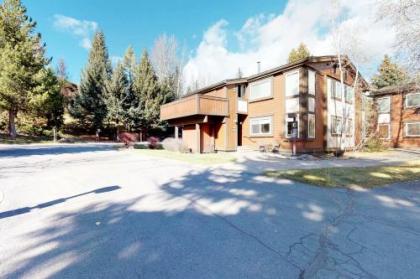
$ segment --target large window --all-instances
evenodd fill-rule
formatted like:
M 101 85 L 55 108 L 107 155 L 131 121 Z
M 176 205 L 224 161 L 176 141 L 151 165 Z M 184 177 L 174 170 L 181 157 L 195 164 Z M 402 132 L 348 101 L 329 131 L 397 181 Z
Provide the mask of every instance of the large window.
M 379 114 L 380 113 L 389 113 L 390 111 L 390 97 L 385 97 L 377 99 L 377 104 Z
M 410 123 L 405 123 L 405 126 L 406 136 L 420 137 L 420 122 L 414 122 Z
M 252 83 L 251 82 L 250 89 L 249 101 L 256 100 L 271 97 L 272 95 L 272 80 L 273 79 L 269 78 L 263 80 Z
M 342 129 L 342 118 L 337 116 L 331 116 L 331 134 L 334 135 L 341 135 Z
M 250 127 L 251 129 L 250 134 L 256 136 L 271 135 L 272 133 L 272 118 L 271 116 L 269 117 L 250 118 Z
M 420 92 L 416 93 L 411 93 L 406 95 L 406 99 L 405 106 L 407 108 L 415 108 L 420 107 Z
M 315 115 L 313 114 L 308 114 L 308 137 L 311 138 L 315 138 Z
M 389 139 L 390 137 L 390 124 L 378 124 L 378 134 L 379 138 L 384 139 Z
M 308 93 L 312 95 L 315 95 L 316 80 L 315 77 L 315 71 L 309 70 L 308 71 Z
M 287 73 L 285 76 L 285 95 L 287 96 L 291 96 L 298 95 L 299 93 L 299 71 L 295 71 L 293 72 Z
M 286 117 L 286 123 L 285 128 L 286 126 L 285 135 L 288 138 L 298 138 L 299 136 L 299 114 L 287 114 Z
M 329 89 L 331 98 L 337 99 L 341 100 L 342 98 L 341 87 L 341 83 L 333 79 L 328 79 L 329 83 Z
M 348 103 L 353 103 L 354 95 L 354 91 L 353 87 L 347 86 L 346 84 L 345 89 L 345 101 Z

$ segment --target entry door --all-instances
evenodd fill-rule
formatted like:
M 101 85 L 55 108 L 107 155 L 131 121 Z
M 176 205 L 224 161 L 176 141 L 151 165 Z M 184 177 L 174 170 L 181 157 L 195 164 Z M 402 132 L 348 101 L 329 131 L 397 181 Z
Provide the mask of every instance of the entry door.
M 242 146 L 242 121 L 240 120 L 238 120 L 237 127 L 237 146 Z

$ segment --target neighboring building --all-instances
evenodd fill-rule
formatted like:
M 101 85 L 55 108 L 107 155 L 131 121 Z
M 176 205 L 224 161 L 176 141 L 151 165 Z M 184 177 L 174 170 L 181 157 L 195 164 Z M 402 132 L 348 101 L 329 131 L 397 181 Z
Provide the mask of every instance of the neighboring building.
M 353 147 L 361 141 L 362 122 L 361 103 L 362 90 L 367 90 L 367 84 L 359 74 L 359 85 L 357 90 L 353 89 L 355 69 L 351 62 L 343 57 L 345 88 L 341 90 L 340 73 L 336 56 L 308 57 L 298 62 L 288 64 L 245 78 L 226 80 L 191 93 L 176 101 L 161 106 L 161 119 L 167 121 L 177 129 L 182 128 L 182 137 L 186 144 L 195 152 L 232 151 L 242 148 L 258 149 L 264 146 L 276 146 L 281 150 L 292 150 L 292 142 L 296 143 L 297 152 L 319 152 Z
M 420 86 L 413 84 L 405 84 L 407 85 L 395 86 L 390 86 L 377 90 L 372 91 L 371 95 L 374 99 L 376 103 L 377 117 L 377 126 L 378 136 L 390 147 L 420 147 Z

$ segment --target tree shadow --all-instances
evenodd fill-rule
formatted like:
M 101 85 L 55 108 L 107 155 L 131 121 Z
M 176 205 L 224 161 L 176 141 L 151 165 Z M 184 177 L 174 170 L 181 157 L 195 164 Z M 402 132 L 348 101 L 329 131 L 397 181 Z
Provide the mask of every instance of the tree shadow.
M 28 231 L 19 231 L 17 238 L 22 239 L 22 243 L 0 256 L 4 265 L 2 277 L 10 278 L 32 277 L 65 278 L 277 278 L 300 278 L 335 275 L 335 277 L 374 276 L 393 274 L 409 277 L 414 260 L 409 260 L 396 266 L 391 263 L 397 257 L 403 257 L 402 252 L 409 254 L 420 246 L 414 242 L 420 234 L 418 202 L 404 196 L 398 197 L 392 196 L 388 189 L 359 192 L 343 189 L 329 189 L 307 186 L 286 180 L 276 180 L 239 171 L 227 171 L 220 169 L 208 169 L 203 171 L 193 171 L 175 180 L 158 186 L 158 190 L 141 195 L 132 192 L 132 198 L 123 201 L 93 203 L 72 211 L 60 211 L 51 216 L 46 226 Z M 397 239 L 388 231 L 378 239 L 371 233 L 364 231 L 364 225 L 385 228 L 392 226 L 405 231 L 405 238 Z M 406 246 L 409 242 L 413 250 L 397 250 L 395 245 Z M 374 248 L 385 241 L 394 242 L 394 246 Z M 375 249 L 389 253 L 387 257 L 376 253 Z M 358 260 L 368 257 L 366 264 Z M 365 248 L 370 242 L 374 243 L 371 248 Z M 32 213 L 24 216 L 35 217 Z M 376 265 L 368 265 L 369 260 Z
M 116 149 L 116 144 L 68 144 L 66 145 L 58 145 L 50 146 L 52 145 L 40 146 L 28 146 L 14 147 L 0 148 L 0 158 L 14 158 L 26 156 L 41 155 L 50 155 L 69 154 L 90 152 L 107 151 L 111 151 Z

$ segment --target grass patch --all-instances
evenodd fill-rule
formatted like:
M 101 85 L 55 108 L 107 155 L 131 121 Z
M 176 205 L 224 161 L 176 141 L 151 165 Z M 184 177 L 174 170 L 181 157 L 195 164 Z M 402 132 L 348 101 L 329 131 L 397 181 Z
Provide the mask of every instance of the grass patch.
M 188 163 L 206 165 L 222 164 L 223 163 L 234 162 L 235 158 L 233 154 L 225 153 L 211 153 L 207 154 L 187 153 L 182 153 L 164 150 L 139 149 L 136 149 L 136 152 L 149 156 L 153 156 L 163 158 L 176 160 L 183 161 Z
M 357 186 L 367 188 L 375 187 L 398 182 L 417 180 L 420 180 L 420 160 L 415 160 L 401 165 L 393 166 L 357 167 L 328 168 L 303 170 L 290 170 L 268 171 L 264 173 L 267 176 L 277 178 L 284 178 L 309 184 L 327 187 L 344 187 Z

